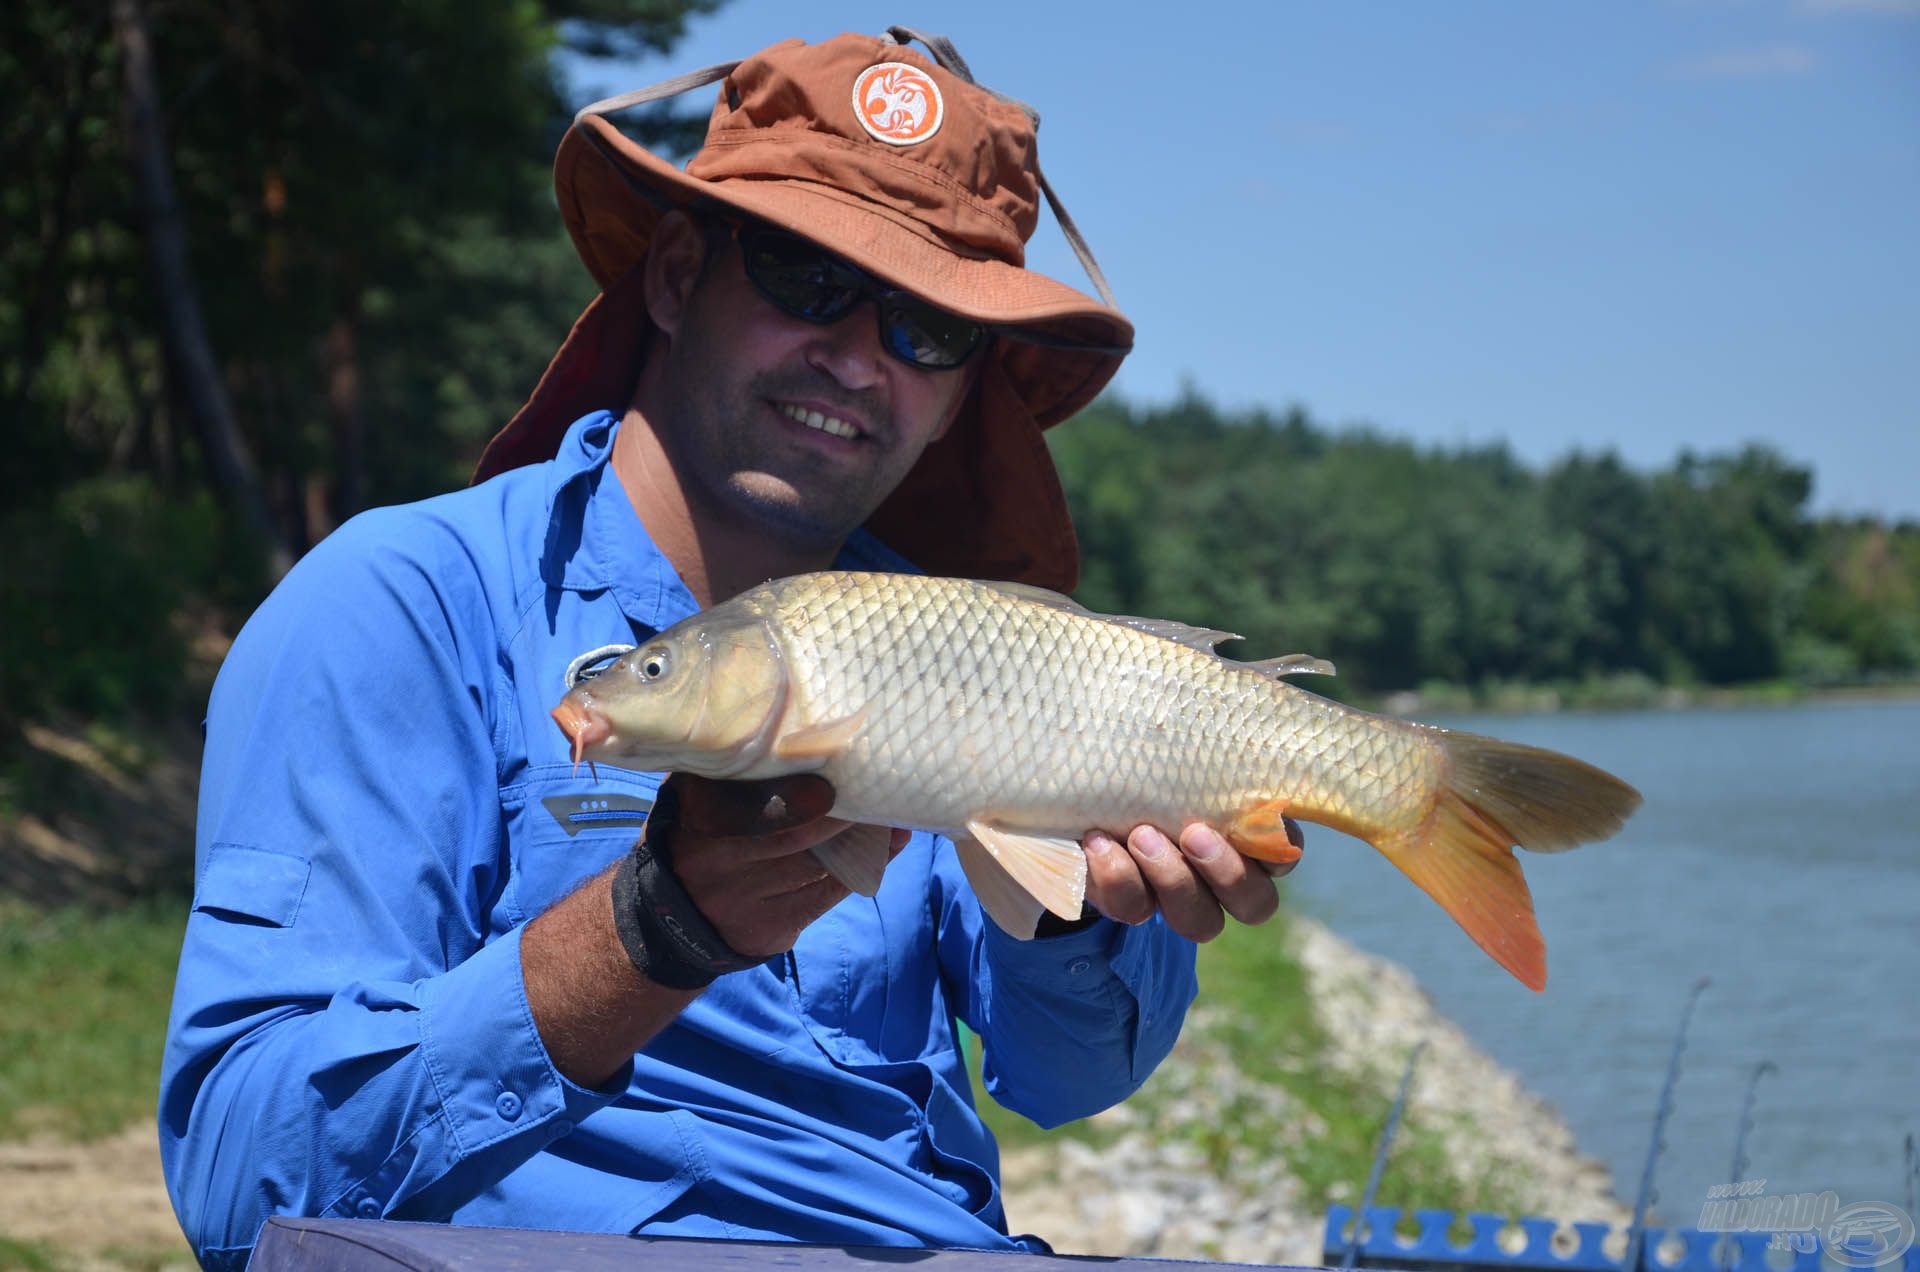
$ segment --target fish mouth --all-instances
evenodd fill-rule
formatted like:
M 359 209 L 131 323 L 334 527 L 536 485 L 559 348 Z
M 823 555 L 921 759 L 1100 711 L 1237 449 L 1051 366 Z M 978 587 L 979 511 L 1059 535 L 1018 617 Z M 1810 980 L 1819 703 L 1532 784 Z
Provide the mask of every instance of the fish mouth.
M 576 769 L 586 756 L 587 749 L 604 741 L 613 734 L 611 721 L 604 714 L 575 702 L 564 700 L 549 713 L 563 733 L 570 739 L 572 760 Z

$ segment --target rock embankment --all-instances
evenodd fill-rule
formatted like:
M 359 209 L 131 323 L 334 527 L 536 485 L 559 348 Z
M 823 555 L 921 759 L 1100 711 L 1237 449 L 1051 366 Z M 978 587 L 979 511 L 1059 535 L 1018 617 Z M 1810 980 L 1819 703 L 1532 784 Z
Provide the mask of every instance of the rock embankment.
M 1041 1233 L 1062 1253 L 1215 1259 L 1255 1263 L 1318 1264 L 1324 1216 L 1304 1201 L 1300 1185 L 1282 1163 L 1235 1148 L 1223 1169 L 1181 1128 L 1256 1111 L 1304 1139 L 1315 1135 L 1314 1116 L 1273 1085 L 1246 1074 L 1193 1025 L 1154 1081 L 1155 1107 L 1145 1115 L 1131 1103 L 1099 1115 L 1094 1124 L 1115 1138 L 1098 1146 L 1067 1139 L 1009 1153 L 1004 1164 L 1008 1214 L 1014 1229 Z M 1399 1060 L 1420 1040 L 1428 1043 L 1410 1094 L 1408 1118 L 1445 1134 L 1449 1160 L 1463 1179 L 1498 1175 L 1527 1214 L 1624 1225 L 1628 1217 L 1604 1165 L 1580 1153 L 1564 1120 L 1439 1013 L 1406 969 L 1362 952 L 1304 917 L 1292 923 L 1297 952 L 1331 1046 L 1325 1062 L 1380 1089 L 1383 1117 L 1397 1080 Z M 1357 1203 L 1362 1180 L 1355 1180 L 1349 1200 Z

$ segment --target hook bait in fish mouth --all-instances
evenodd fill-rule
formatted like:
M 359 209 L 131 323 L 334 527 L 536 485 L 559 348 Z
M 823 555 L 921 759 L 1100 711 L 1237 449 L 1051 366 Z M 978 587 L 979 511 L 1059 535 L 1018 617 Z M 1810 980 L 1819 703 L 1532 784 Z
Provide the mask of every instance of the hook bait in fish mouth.
M 569 700 L 564 700 L 549 713 L 570 741 L 574 775 L 583 761 L 587 762 L 594 781 L 598 782 L 597 769 L 586 755 L 587 748 L 602 741 L 612 734 L 612 726 L 604 715 Z

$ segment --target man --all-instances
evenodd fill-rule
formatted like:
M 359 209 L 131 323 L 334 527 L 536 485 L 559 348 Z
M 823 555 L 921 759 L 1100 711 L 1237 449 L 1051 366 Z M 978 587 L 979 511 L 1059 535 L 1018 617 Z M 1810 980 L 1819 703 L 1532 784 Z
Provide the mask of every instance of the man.
M 993 1142 L 974 1112 L 955 1019 L 982 1036 L 988 1089 L 1043 1125 L 1091 1114 L 1132 1092 L 1170 1048 L 1193 992 L 1193 941 L 1274 911 L 1272 878 L 1204 827 L 1087 837 L 1090 913 L 1021 943 L 985 922 L 947 843 L 898 830 L 878 897 L 851 897 L 805 850 L 844 829 L 819 778 L 746 786 L 573 766 L 547 714 L 582 652 L 634 642 L 766 578 L 819 568 L 926 569 L 1070 586 L 1076 566 L 1070 524 L 1038 430 L 1079 408 L 1106 384 L 1132 336 L 1118 312 L 1019 265 L 1036 217 L 1036 165 L 1028 116 L 965 78 L 890 39 L 844 37 L 813 46 L 788 41 L 730 69 L 703 150 L 681 173 L 588 112 L 562 143 L 555 178 L 569 229 L 603 287 L 521 414 L 491 443 L 474 489 L 357 518 L 316 548 L 254 616 L 235 644 L 210 703 L 195 884 L 162 1081 L 161 1138 L 171 1197 L 203 1264 L 238 1267 L 272 1213 L 830 1242 L 1045 1248 L 1007 1234 Z M 656 797 L 677 810 L 637 831 Z

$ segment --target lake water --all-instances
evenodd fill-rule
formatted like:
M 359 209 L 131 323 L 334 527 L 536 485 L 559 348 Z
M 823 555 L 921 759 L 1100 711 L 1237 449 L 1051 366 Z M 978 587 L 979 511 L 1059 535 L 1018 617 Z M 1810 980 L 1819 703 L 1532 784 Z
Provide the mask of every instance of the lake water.
M 1549 987 L 1536 996 L 1499 970 L 1420 892 L 1363 843 L 1311 827 L 1307 857 L 1288 885 L 1297 901 L 1355 943 L 1411 967 L 1442 1010 L 1567 1116 L 1583 1148 L 1612 1167 L 1617 1193 L 1630 1204 L 1637 1188 L 1673 1036 L 1694 980 L 1712 977 L 1695 1012 L 1657 1178 L 1661 1214 L 1692 1224 L 1711 1185 L 1728 1180 L 1742 1092 L 1757 1061 L 1779 1066 L 1759 1083 L 1747 1178 L 1764 1177 L 1767 1193 L 1833 1189 L 1841 1200 L 1906 1204 L 1902 1137 L 1920 1134 L 1920 703 L 1910 702 L 1434 720 L 1568 752 L 1613 771 L 1640 788 L 1647 802 L 1617 839 L 1558 855 L 1521 853 L 1549 951 Z

